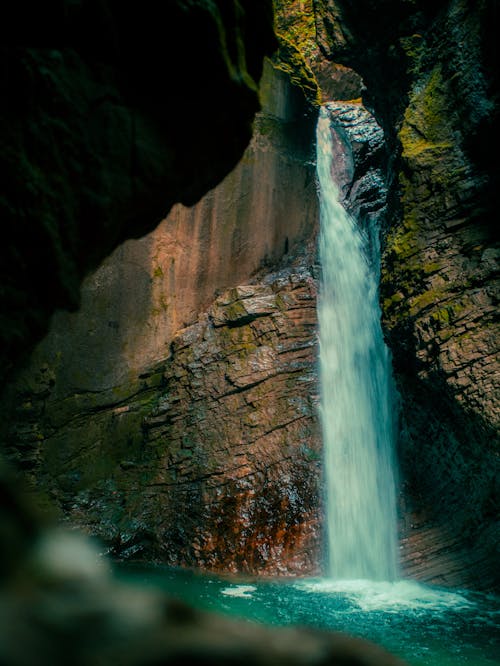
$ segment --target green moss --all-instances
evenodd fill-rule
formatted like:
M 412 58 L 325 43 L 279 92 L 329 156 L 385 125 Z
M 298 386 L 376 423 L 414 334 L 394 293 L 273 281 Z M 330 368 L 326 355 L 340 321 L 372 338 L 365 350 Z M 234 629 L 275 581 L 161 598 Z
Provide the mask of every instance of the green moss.
M 394 259 L 403 260 L 407 260 L 416 253 L 419 248 L 418 236 L 419 226 L 415 213 L 411 211 L 405 215 L 404 219 L 401 225 L 391 231 L 386 240 L 386 253 Z M 407 262 L 407 269 L 411 265 Z
M 440 300 L 441 294 L 436 291 L 432 289 L 430 289 L 412 298 L 411 300 L 409 312 L 411 316 L 415 316 L 419 314 L 420 311 L 434 304 Z
M 230 304 L 225 307 L 225 313 L 228 321 L 236 321 L 247 316 L 246 310 L 240 300 L 236 300 Z
M 297 47 L 307 60 L 313 57 L 317 51 L 315 17 L 314 9 L 312 0 L 274 0 L 275 14 L 275 24 L 276 32 L 281 35 Z
M 442 76 L 441 66 L 437 65 L 429 74 L 425 83 L 421 86 L 417 87 L 410 100 L 399 135 L 403 150 L 402 154 L 404 158 L 411 160 L 415 158 L 429 160 L 442 158 L 443 153 L 452 150 L 454 146 L 454 137 L 451 125 L 450 112 L 447 102 L 448 96 L 447 85 Z
M 446 85 L 443 80 L 440 66 L 436 66 L 428 76 L 426 83 L 415 91 L 406 110 L 403 124 L 399 133 L 402 149 L 402 156 L 408 160 L 427 163 L 442 160 L 443 154 L 453 149 L 454 139 L 450 123 L 449 110 L 447 106 L 447 94 Z
M 435 322 L 440 324 L 444 324 L 446 325 L 450 323 L 450 308 L 444 307 L 434 311 L 431 315 L 431 319 Z
M 454 322 L 466 308 L 466 304 L 461 301 L 449 302 L 444 305 L 440 305 L 444 299 L 450 297 L 446 293 L 438 289 L 428 289 L 428 290 L 412 299 L 411 303 L 410 314 L 414 315 L 418 315 L 420 311 L 432 305 L 436 305 L 436 309 L 431 312 L 430 317 L 431 321 L 438 325 L 438 328 L 446 327 Z
M 426 42 L 423 36 L 417 32 L 411 35 L 401 38 L 400 43 L 408 59 L 408 64 L 407 71 L 412 74 L 417 74 L 419 70 L 421 58 L 425 51 Z
M 238 348 L 237 353 L 238 358 L 242 360 L 246 358 L 251 354 L 257 350 L 257 345 L 253 342 L 242 343 Z
M 424 75 L 415 74 L 419 82 L 414 86 L 399 134 L 401 143 L 403 168 L 399 176 L 403 214 L 403 223 L 391 230 L 387 237 L 382 276 L 383 307 L 388 327 L 396 326 L 408 318 L 424 316 L 442 340 L 453 334 L 453 324 L 462 306 L 448 303 L 451 295 L 445 285 L 446 275 L 430 287 L 429 276 L 440 272 L 443 266 L 439 259 L 430 260 L 425 249 L 428 245 L 428 231 L 446 215 L 451 201 L 456 199 L 467 168 L 454 128 L 453 109 L 449 109 L 449 83 L 444 79 L 441 65 L 437 65 Z M 393 297 L 393 291 L 404 294 L 404 303 Z M 415 51 L 412 56 L 416 61 L 420 55 Z M 409 50 L 414 46 L 407 44 Z
M 385 311 L 386 311 L 392 308 L 400 303 L 404 300 L 404 297 L 402 293 L 398 292 L 389 297 L 384 299 L 383 303 L 383 307 Z
M 285 36 L 278 34 L 279 43 L 280 45 L 278 51 L 273 58 L 273 63 L 276 68 L 284 72 L 290 77 L 291 83 L 301 89 L 307 101 L 314 106 L 321 106 L 321 97 L 319 88 L 315 77 L 313 73 L 300 50 Z
M 440 270 L 441 266 L 441 264 L 437 262 L 431 262 L 424 264 L 422 267 L 423 272 L 427 275 L 430 275 Z
M 155 267 L 155 268 L 152 275 L 153 278 L 162 278 L 164 275 L 163 271 L 160 265 L 159 265 Z

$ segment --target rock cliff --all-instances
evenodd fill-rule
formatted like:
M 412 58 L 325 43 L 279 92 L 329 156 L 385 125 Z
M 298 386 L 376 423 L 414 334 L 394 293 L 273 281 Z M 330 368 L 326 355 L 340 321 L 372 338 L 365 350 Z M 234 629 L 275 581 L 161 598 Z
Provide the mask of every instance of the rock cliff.
M 121 471 L 106 475 L 96 486 L 75 495 L 69 515 L 71 522 L 86 525 L 110 544 L 113 553 L 121 557 L 149 557 L 168 564 L 256 574 L 312 573 L 317 570 L 320 532 L 319 517 L 321 454 L 316 422 L 317 408 L 315 282 L 309 272 L 287 269 L 259 284 L 239 286 L 222 293 L 199 321 L 175 335 L 164 371 L 142 381 L 147 386 L 122 406 L 108 408 L 94 427 L 102 431 L 110 420 L 124 425 L 130 436 L 130 425 L 140 417 L 140 446 L 128 447 L 119 463 Z M 84 435 L 80 432 L 77 439 L 85 446 Z M 57 463 L 49 468 L 58 477 Z M 59 470 L 68 469 L 63 460 Z M 100 455 L 100 446 L 91 453 Z
M 151 236 L 124 245 L 84 284 L 81 312 L 59 315 L 54 319 L 50 334 L 33 355 L 31 367 L 17 380 L 15 401 L 20 405 L 11 437 L 12 451 L 30 471 L 35 483 L 59 509 L 63 518 L 99 536 L 116 557 L 154 559 L 171 564 L 259 574 L 311 574 L 320 571 L 322 560 L 322 522 L 321 441 L 318 422 L 316 284 L 316 246 L 317 205 L 310 136 L 314 116 L 302 117 L 309 107 L 280 71 L 269 65 L 262 84 L 264 108 L 256 120 L 256 134 L 241 163 L 222 184 L 191 209 L 177 207 Z M 336 103 L 329 106 L 340 157 L 335 174 L 351 210 L 371 233 L 386 209 L 385 166 L 387 159 L 381 128 L 359 103 Z M 266 265 L 282 266 L 277 272 Z
M 137 8 L 114 0 L 79 2 L 21 0 L 4 7 L 2 51 L 1 159 L 2 191 L 0 211 L 2 217 L 0 367 L 3 376 L 23 360 L 47 329 L 49 318 L 55 308 L 77 308 L 79 300 L 79 285 L 84 275 L 127 238 L 141 236 L 155 227 L 175 202 L 194 203 L 234 167 L 251 138 L 251 124 L 259 105 L 257 90 L 265 55 L 271 56 L 277 45 L 272 26 L 272 1 L 169 1 L 168 10 L 149 0 Z
M 316 416 L 316 335 L 314 262 L 317 207 L 312 148 L 315 115 L 300 86 L 291 85 L 280 60 L 275 67 L 268 61 L 261 84 L 262 111 L 256 116 L 254 137 L 237 168 L 193 207 L 177 205 L 155 231 L 140 240 L 126 242 L 83 285 L 80 312 L 55 314 L 48 337 L 35 350 L 29 367 L 19 377 L 10 399 L 18 407 L 9 439 L 11 456 L 21 463 L 45 498 L 68 520 L 98 534 L 116 556 L 154 558 L 173 564 L 258 573 L 313 572 L 319 563 L 320 447 Z

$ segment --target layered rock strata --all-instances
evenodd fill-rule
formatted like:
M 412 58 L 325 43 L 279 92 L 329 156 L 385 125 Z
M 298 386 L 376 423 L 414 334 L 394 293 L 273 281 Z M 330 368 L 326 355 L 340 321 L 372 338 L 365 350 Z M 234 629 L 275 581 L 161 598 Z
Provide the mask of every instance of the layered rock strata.
M 392 159 L 383 262 L 382 291 L 386 331 L 393 350 L 402 401 L 401 453 L 403 485 L 402 504 L 402 559 L 405 572 L 433 582 L 487 587 L 496 583 L 498 447 L 495 346 L 496 342 L 497 254 L 490 220 L 495 219 L 498 175 L 488 144 L 498 118 L 498 78 L 494 56 L 494 8 L 492 2 L 469 3 L 457 0 L 418 7 L 409 2 L 360 3 L 356 8 L 350 3 L 315 0 L 318 35 L 323 54 L 355 67 L 366 84 L 365 96 L 384 128 Z M 122 255 L 130 259 L 105 270 L 86 289 L 87 304 L 98 304 L 104 283 L 112 290 L 104 309 L 115 314 L 104 320 L 85 307 L 79 324 L 62 314 L 58 330 L 73 329 L 93 338 L 87 355 L 78 360 L 60 334 L 47 359 L 40 355 L 14 392 L 19 414 L 10 440 L 12 453 L 33 475 L 62 512 L 102 533 L 121 554 L 155 552 L 166 544 L 139 517 L 122 519 L 127 501 L 115 485 L 122 477 L 132 481 L 133 469 L 144 471 L 136 455 L 148 438 L 147 420 L 158 407 L 155 402 L 169 376 L 161 361 L 170 358 L 170 345 L 178 329 L 194 322 L 201 311 L 207 312 L 216 290 L 237 284 L 254 289 L 249 276 L 261 266 L 283 261 L 308 238 L 309 221 L 292 223 L 294 234 L 287 234 L 290 210 L 278 197 L 280 179 L 291 186 L 287 193 L 314 190 L 312 169 L 302 167 L 271 183 L 265 199 L 281 212 L 271 227 L 260 227 L 258 247 L 245 264 L 249 240 L 242 219 L 251 219 L 255 198 L 249 208 L 240 200 L 233 220 L 220 236 L 205 221 L 234 208 L 234 198 L 211 199 L 202 214 L 180 209 L 184 225 L 191 225 L 181 244 L 158 251 L 159 243 L 149 240 Z M 256 122 L 260 132 L 252 147 L 261 155 L 272 153 L 272 145 L 300 147 L 302 165 L 307 161 L 307 132 L 297 131 L 301 105 L 295 95 Z M 193 233 L 204 240 L 231 238 L 231 248 L 209 256 L 218 278 L 211 282 L 204 271 L 201 252 L 187 271 L 167 260 L 172 252 L 191 251 Z M 248 566 L 254 544 L 236 554 Z M 284 125 L 276 121 L 281 111 L 297 110 Z M 141 299 L 127 298 L 128 284 L 140 289 Z M 136 321 L 136 335 L 125 331 L 126 320 Z M 349 80 L 354 94 L 363 89 L 355 77 Z M 172 303 L 172 293 L 181 289 L 182 303 Z M 27 341 L 26 330 L 20 333 L 15 324 L 14 337 Z M 307 220 L 314 218 L 313 206 L 307 205 Z M 368 189 L 376 197 L 378 187 L 374 180 Z M 302 525 L 311 524 L 306 509 Z M 121 498 L 120 507 L 112 499 L 117 492 Z M 183 281 L 191 274 L 196 284 Z M 241 270 L 231 283 L 231 272 Z
M 97 397 L 87 393 L 74 394 L 58 402 L 44 402 L 44 395 L 31 395 L 30 406 L 23 404 L 24 416 L 29 408 L 37 412 L 31 424 L 44 444 L 36 462 L 38 487 L 44 489 L 69 522 L 100 537 L 114 556 L 155 559 L 168 564 L 261 574 L 314 573 L 320 560 L 321 454 L 317 420 L 317 393 L 316 281 L 309 270 L 290 268 L 266 277 L 260 284 L 236 286 L 220 295 L 198 322 L 179 332 L 171 343 L 169 357 L 159 366 L 145 371 L 132 383 L 117 386 Z M 35 433 L 24 431 L 17 435 L 28 440 Z
M 283 96 L 269 96 L 265 112 L 257 117 L 255 138 L 237 170 L 193 209 L 177 208 L 152 236 L 124 246 L 84 285 L 82 312 L 76 315 L 61 314 L 54 320 L 52 333 L 34 355 L 31 368 L 17 384 L 18 418 L 11 434 L 12 450 L 63 518 L 101 537 L 115 557 L 151 558 L 172 564 L 263 574 L 302 574 L 318 572 L 322 559 L 321 441 L 317 417 L 317 377 L 315 247 L 317 208 L 314 175 L 297 117 L 301 108 L 282 73 L 270 69 L 263 88 L 283 86 Z M 368 112 L 358 103 L 329 104 L 332 130 L 339 154 L 333 173 L 347 204 L 376 244 L 377 230 L 386 212 L 385 166 L 387 161 L 382 131 Z M 224 292 L 207 306 L 216 289 L 268 262 L 284 265 L 279 273 L 261 270 L 254 278 Z M 190 245 L 184 229 L 194 227 L 200 247 Z M 259 229 L 256 243 L 249 249 L 249 235 Z M 115 318 L 101 321 L 102 310 Z
M 16 409 L 9 437 L 10 456 L 22 465 L 48 504 L 55 504 L 62 516 L 100 535 L 117 556 L 154 557 L 173 563 L 228 570 L 282 572 L 312 571 L 318 562 L 319 468 L 319 443 L 314 406 L 315 332 L 315 304 L 311 274 L 317 218 L 316 188 L 310 150 L 315 118 L 300 89 L 290 85 L 287 74 L 268 63 L 260 89 L 264 108 L 255 120 L 255 135 L 239 166 L 217 187 L 192 208 L 177 206 L 153 234 L 120 247 L 83 286 L 81 312 L 56 314 L 49 337 L 36 349 L 29 366 L 10 393 Z M 280 282 L 265 275 L 278 265 L 293 271 Z M 222 293 L 233 301 L 214 300 Z
M 317 416 L 317 369 L 315 249 L 316 200 L 314 178 L 298 161 L 294 183 L 304 183 L 296 195 L 310 220 L 300 243 L 290 236 L 288 251 L 280 256 L 284 268 L 278 273 L 260 272 L 253 280 L 226 290 L 206 309 L 202 308 L 197 321 L 175 333 L 164 326 L 162 333 L 166 345 L 156 347 L 156 361 L 144 352 L 158 339 L 142 328 L 142 360 L 131 379 L 114 355 L 101 354 L 80 371 L 81 357 L 73 363 L 67 354 L 85 326 L 93 321 L 97 301 L 110 302 L 103 275 L 122 262 L 125 249 L 94 275 L 88 303 L 77 320 L 73 341 L 61 350 L 64 362 L 58 367 L 58 346 L 69 331 L 56 319 L 53 332 L 34 357 L 33 369 L 17 387 L 22 397 L 17 431 L 12 440 L 26 465 L 32 449 L 32 467 L 38 486 L 46 491 L 66 519 L 100 536 L 114 555 L 123 558 L 152 558 L 172 564 L 263 574 L 302 574 L 318 572 L 322 559 L 321 441 Z M 385 213 L 384 167 L 386 160 L 382 131 L 369 113 L 358 104 L 330 104 L 332 139 L 337 140 L 339 157 L 333 174 L 353 212 L 372 235 Z M 245 182 L 234 174 L 194 210 L 184 212 L 200 223 L 212 202 L 241 191 L 232 184 Z M 166 243 L 169 233 L 180 233 L 170 219 L 149 239 L 136 243 Z M 250 215 L 239 219 L 241 233 L 248 233 L 243 220 L 256 224 L 267 209 L 244 204 Z M 216 217 L 208 217 L 214 234 L 231 223 L 231 207 Z M 70 391 L 71 382 L 86 382 L 89 375 L 94 383 L 86 390 Z M 157 256 L 152 264 L 141 264 L 154 275 L 159 264 Z M 172 298 L 168 281 L 159 293 Z M 39 376 L 44 356 L 53 360 Z M 255 145 L 270 146 L 258 134 Z M 254 248 L 256 253 L 266 237 L 264 232 Z M 257 127 L 270 126 L 261 116 Z M 209 292 L 213 275 L 204 280 Z M 165 253 L 163 263 L 169 265 L 172 257 Z M 281 191 L 288 202 L 289 185 Z M 127 295 L 122 286 L 120 308 Z M 281 140 L 278 146 L 283 156 L 287 155 Z M 253 144 L 247 154 L 256 158 Z M 231 276 L 218 273 L 221 282 Z M 105 359 L 115 371 L 106 371 Z M 279 233 L 279 224 L 274 222 L 274 234 Z M 116 351 L 125 360 L 122 347 Z M 281 240 L 277 252 L 285 250 Z
M 258 285 L 243 285 L 224 292 L 197 323 L 181 331 L 174 339 L 163 370 L 142 379 L 142 389 L 123 404 L 108 405 L 94 421 L 92 429 L 100 429 L 96 421 L 110 422 L 133 438 L 115 461 L 119 467 L 90 489 L 83 478 L 83 490 L 74 495 L 67 517 L 74 524 L 84 525 L 110 545 L 112 552 L 119 557 L 146 556 L 173 565 L 194 566 L 215 570 L 264 574 L 313 573 L 318 565 L 321 457 L 316 415 L 317 404 L 315 282 L 309 271 L 286 271 Z M 81 414 L 80 426 L 72 432 L 87 457 L 102 456 L 102 447 L 89 432 L 88 415 Z M 54 449 L 56 442 L 50 443 L 46 452 L 51 474 L 57 479 L 67 474 L 68 444 L 63 458 Z M 74 468 L 86 465 L 77 452 L 71 464 Z

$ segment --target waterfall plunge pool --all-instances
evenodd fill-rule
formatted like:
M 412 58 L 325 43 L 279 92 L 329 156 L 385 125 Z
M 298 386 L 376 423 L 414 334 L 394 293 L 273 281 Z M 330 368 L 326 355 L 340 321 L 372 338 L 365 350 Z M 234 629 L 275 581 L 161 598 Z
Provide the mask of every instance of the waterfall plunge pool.
M 119 578 L 129 583 L 155 588 L 195 607 L 270 625 L 297 625 L 344 632 L 376 642 L 414 666 L 491 666 L 500 664 L 500 599 L 492 595 L 462 590 L 451 590 L 403 580 L 392 583 L 364 581 L 336 581 L 328 579 L 245 579 L 151 565 L 133 564 L 118 564 L 115 568 Z

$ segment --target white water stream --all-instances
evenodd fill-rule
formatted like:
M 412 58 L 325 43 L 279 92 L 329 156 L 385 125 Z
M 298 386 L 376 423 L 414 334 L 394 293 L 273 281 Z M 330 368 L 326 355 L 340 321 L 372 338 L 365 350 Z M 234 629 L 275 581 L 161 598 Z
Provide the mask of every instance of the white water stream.
M 378 257 L 371 264 L 368 258 L 367 240 L 355 221 L 340 204 L 338 189 L 332 177 L 333 150 L 328 110 L 322 107 L 317 128 L 317 171 L 319 186 L 321 226 L 320 237 L 320 257 L 322 276 L 318 306 L 320 342 L 321 415 L 325 456 L 326 494 L 329 555 L 329 576 L 339 580 L 349 579 L 392 580 L 397 576 L 396 503 L 393 445 L 394 435 L 394 407 L 390 356 L 382 335 L 378 297 Z

